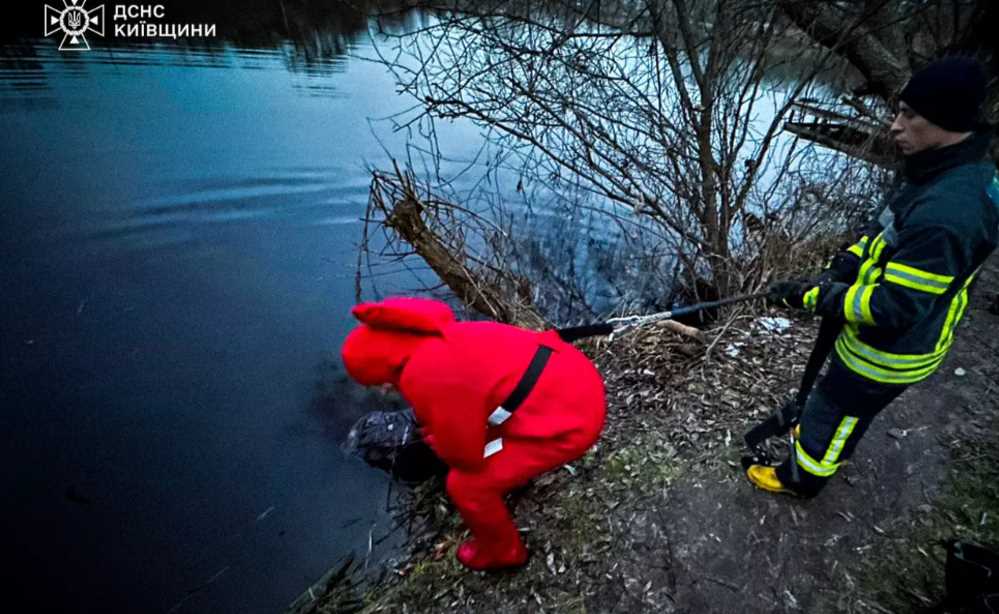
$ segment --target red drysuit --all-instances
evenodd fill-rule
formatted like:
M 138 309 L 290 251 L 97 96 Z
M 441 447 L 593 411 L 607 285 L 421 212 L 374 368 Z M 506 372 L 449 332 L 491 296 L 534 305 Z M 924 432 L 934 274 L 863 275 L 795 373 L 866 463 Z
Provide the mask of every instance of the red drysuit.
M 605 394 L 602 379 L 592 363 L 574 347 L 562 341 L 554 331 L 540 333 L 493 322 L 457 322 L 447 304 L 429 299 L 398 298 L 355 306 L 353 313 L 362 323 L 346 339 L 341 353 L 348 373 L 362 385 L 393 384 L 410 403 L 431 447 L 451 468 L 447 478 L 447 491 L 474 537 L 458 548 L 458 560 L 471 569 L 492 569 L 523 564 L 528 556 L 503 500 L 504 494 L 534 477 L 581 456 L 598 439 L 605 417 Z M 488 420 L 516 387 L 541 344 L 553 351 L 525 401 L 502 423 L 491 427 Z

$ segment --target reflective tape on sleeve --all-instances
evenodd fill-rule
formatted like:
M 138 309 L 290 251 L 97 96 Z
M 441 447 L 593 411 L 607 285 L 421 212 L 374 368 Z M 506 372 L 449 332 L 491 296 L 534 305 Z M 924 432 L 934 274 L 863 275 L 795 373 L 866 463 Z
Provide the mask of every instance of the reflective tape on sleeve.
M 890 261 L 886 266 L 885 273 L 885 280 L 892 283 L 913 289 L 933 294 L 942 294 L 947 291 L 950 283 L 954 280 L 953 276 L 940 275 L 932 273 L 906 265 Z

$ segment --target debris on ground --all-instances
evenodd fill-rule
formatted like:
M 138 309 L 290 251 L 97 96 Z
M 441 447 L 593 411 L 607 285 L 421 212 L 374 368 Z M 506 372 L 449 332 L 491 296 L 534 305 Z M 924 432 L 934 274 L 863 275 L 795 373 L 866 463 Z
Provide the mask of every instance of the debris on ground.
M 705 331 L 705 344 L 692 350 L 689 338 L 657 326 L 633 330 L 612 339 L 588 340 L 584 348 L 606 377 L 609 404 L 607 426 L 599 444 L 566 470 L 550 472 L 509 497 L 532 557 L 518 573 L 467 573 L 453 557 L 465 533 L 437 478 L 407 491 L 399 520 L 409 531 L 409 548 L 352 604 L 362 612 L 730 612 L 736 598 L 741 612 L 908 612 L 940 601 L 943 589 L 943 540 L 953 537 L 999 542 L 999 387 L 999 321 L 973 296 L 948 362 L 929 380 L 904 392 L 875 422 L 853 457 L 818 499 L 804 501 L 755 491 L 743 477 L 738 463 L 744 431 L 766 417 L 794 393 L 817 330 L 817 319 L 736 313 L 714 330 Z M 350 611 L 321 596 L 297 601 L 296 613 Z M 984 268 L 978 287 L 992 293 L 999 287 L 999 270 Z M 781 457 L 785 444 L 777 442 L 770 451 Z

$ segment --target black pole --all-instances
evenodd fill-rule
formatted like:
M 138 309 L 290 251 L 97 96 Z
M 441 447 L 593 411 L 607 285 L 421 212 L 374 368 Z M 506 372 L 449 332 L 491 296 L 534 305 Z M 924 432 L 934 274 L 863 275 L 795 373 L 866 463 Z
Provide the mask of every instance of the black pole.
M 789 400 L 771 416 L 754 427 L 743 436 L 748 449 L 753 450 L 757 458 L 763 458 L 763 452 L 757 448 L 763 441 L 771 437 L 784 434 L 798 423 L 806 402 L 821 369 L 833 349 L 837 338 L 844 324 L 842 318 L 822 317 L 817 338 L 810 353 L 798 391 L 795 397 Z M 750 462 L 755 463 L 754 457 L 746 457 Z
M 766 297 L 768 293 L 754 293 L 680 307 L 663 313 L 662 321 L 696 312 L 729 304 Z M 614 332 L 614 325 L 608 322 L 594 323 L 573 327 L 560 328 L 556 331 L 563 341 L 572 342 L 587 337 L 609 335 Z
M 668 318 L 673 318 L 686 315 L 704 310 L 744 301 L 766 297 L 769 293 L 763 292 L 736 296 L 718 300 L 700 303 L 688 306 L 679 307 L 670 311 Z
M 802 409 L 813 387 L 818 374 L 834 346 L 843 324 L 841 319 L 830 317 L 823 317 L 821 321 L 818 334 L 808 360 L 796 398 L 796 403 Z

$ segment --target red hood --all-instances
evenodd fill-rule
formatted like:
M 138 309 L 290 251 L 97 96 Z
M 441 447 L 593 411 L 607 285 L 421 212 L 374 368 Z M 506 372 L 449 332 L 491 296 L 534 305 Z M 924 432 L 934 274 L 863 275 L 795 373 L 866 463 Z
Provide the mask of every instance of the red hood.
M 436 300 L 412 298 L 392 298 L 378 303 L 363 303 L 353 308 L 352 314 L 363 322 L 349 334 L 344 343 L 342 350 L 343 361 L 349 375 L 359 383 L 368 386 L 390 383 L 398 387 L 399 378 L 406 363 L 421 345 L 429 339 L 440 336 L 445 326 L 454 322 L 454 315 L 446 304 Z

